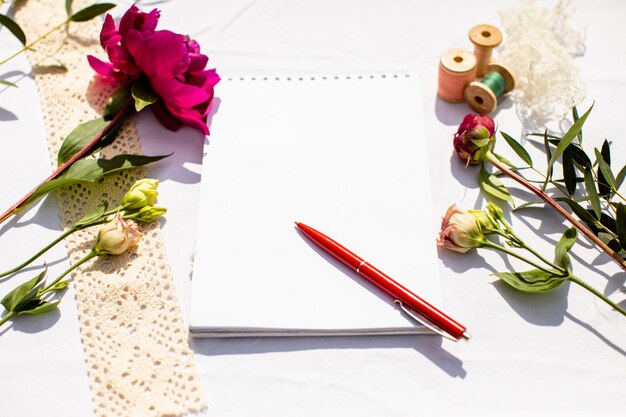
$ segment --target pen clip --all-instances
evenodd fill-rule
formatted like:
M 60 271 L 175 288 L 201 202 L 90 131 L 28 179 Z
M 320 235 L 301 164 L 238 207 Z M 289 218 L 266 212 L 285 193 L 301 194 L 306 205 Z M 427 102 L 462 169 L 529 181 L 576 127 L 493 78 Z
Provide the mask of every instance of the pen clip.
M 458 341 L 449 334 L 441 329 L 429 320 L 414 310 L 409 307 L 404 305 L 401 300 L 394 300 L 394 303 L 398 305 L 402 311 L 406 314 L 411 318 L 429 329 L 439 335 L 455 342 Z

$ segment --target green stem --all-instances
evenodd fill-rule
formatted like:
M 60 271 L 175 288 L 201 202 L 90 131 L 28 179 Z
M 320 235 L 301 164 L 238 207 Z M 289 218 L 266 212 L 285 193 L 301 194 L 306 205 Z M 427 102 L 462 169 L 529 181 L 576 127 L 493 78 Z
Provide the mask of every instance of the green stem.
M 36 44 L 64 26 L 70 22 L 69 18 L 62 23 L 54 27 L 50 30 L 33 41 L 26 45 L 21 49 L 4 60 L 0 61 L 0 65 L 4 64 L 17 56 L 22 53 L 32 48 Z
M 10 319 L 14 316 L 15 316 L 15 313 L 11 311 L 8 311 L 6 315 L 0 319 L 0 326 Z
M 502 218 L 498 220 L 505 226 L 507 231 L 516 241 L 520 246 L 526 250 L 531 253 L 543 262 L 548 265 L 565 273 L 567 270 L 553 263 L 544 257 L 539 253 L 525 243 L 513 230 L 511 225 Z
M 594 294 L 623 315 L 626 316 L 626 310 L 625 310 L 609 299 L 603 294 L 585 282 L 575 276 L 571 275 L 568 279 Z
M 543 271 L 552 275 L 557 275 L 554 270 L 550 270 L 538 264 L 519 254 L 518 253 L 507 248 L 489 241 L 486 241 L 484 247 L 493 249 L 501 251 L 525 262 L 539 270 Z M 562 268 L 558 268 L 559 272 L 564 276 L 565 275 L 562 270 Z
M 38 293 L 39 296 L 43 295 L 50 291 L 51 288 L 60 281 L 67 275 L 75 269 L 86 262 L 99 255 L 93 250 L 87 254 L 87 255 L 77 262 L 69 267 L 69 268 L 53 281 L 45 287 L 41 289 Z
M 15 267 L 0 274 L 0 278 L 1 278 L 14 273 L 20 270 L 28 265 L 38 258 L 47 251 L 61 241 L 66 237 L 77 230 L 79 230 L 73 226 L 63 233 L 49 244 L 33 256 L 19 265 Z

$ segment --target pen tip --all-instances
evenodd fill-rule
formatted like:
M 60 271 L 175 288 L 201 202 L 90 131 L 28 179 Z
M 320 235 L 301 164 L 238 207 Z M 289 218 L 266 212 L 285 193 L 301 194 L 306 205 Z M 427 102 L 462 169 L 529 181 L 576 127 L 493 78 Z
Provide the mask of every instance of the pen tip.
M 297 226 L 299 226 L 299 223 L 301 222 L 295 221 L 294 220 L 294 224 Z

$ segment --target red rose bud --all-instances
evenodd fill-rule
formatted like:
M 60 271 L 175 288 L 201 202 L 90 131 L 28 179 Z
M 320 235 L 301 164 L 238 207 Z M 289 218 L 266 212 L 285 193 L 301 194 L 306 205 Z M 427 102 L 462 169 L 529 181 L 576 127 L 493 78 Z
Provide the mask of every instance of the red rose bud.
M 476 164 L 480 162 L 484 156 L 485 152 L 492 149 L 495 143 L 495 124 L 492 118 L 487 115 L 471 114 L 467 114 L 459 127 L 457 132 L 454 136 L 453 144 L 456 152 L 459 157 L 468 164 Z

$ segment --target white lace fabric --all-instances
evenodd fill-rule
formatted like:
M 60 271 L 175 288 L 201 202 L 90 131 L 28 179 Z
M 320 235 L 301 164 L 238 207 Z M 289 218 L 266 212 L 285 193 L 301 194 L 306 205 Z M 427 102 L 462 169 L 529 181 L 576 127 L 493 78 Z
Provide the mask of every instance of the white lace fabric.
M 500 12 L 506 37 L 500 52 L 500 60 L 511 68 L 517 80 L 516 88 L 510 94 L 515 103 L 518 116 L 529 130 L 542 131 L 548 123 L 561 120 L 571 112 L 572 107 L 581 103 L 585 96 L 586 90 L 580 72 L 573 58 L 584 53 L 586 29 L 576 18 L 574 5 L 568 0 L 561 0 L 554 6 L 539 6 L 533 1 L 527 0 L 518 5 L 505 9 Z
M 176 416 L 198 413 L 207 407 L 188 343 L 188 330 L 182 318 L 158 221 L 142 226 L 143 238 L 135 248 L 121 256 L 98 258 L 79 267 L 73 274 L 85 360 L 93 397 L 95 415 L 99 417 L 143 416 Z M 99 44 L 100 19 L 70 24 L 68 31 L 61 29 L 38 44 L 28 54 L 41 98 L 51 159 L 55 165 L 57 151 L 63 138 L 78 124 L 99 116 L 99 111 L 113 89 L 93 81 L 94 72 L 87 63 L 87 53 L 105 58 Z M 96 184 L 81 184 L 65 188 L 57 193 L 63 222 L 67 226 L 97 206 L 103 197 L 114 207 L 133 183 L 147 174 L 141 169 L 111 175 Z M 15 18 L 32 40 L 66 19 L 64 2 L 56 0 L 31 1 L 16 3 Z M 108 158 L 121 153 L 141 154 L 139 139 L 132 120 L 125 123 L 114 143 L 101 152 L 101 156 Z M 66 240 L 70 260 L 73 264 L 87 254 L 93 245 L 97 230 L 89 229 L 74 234 Z M 91 3 L 84 1 L 73 1 L 73 9 L 77 10 Z

